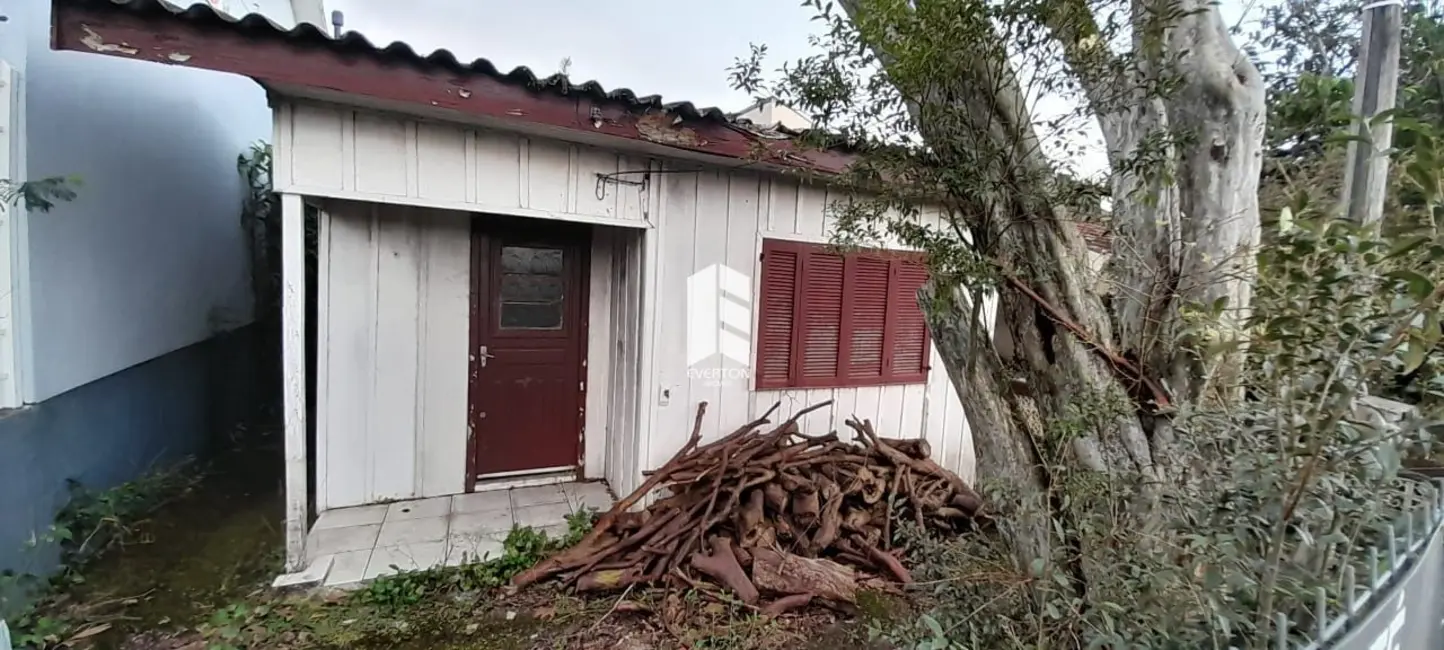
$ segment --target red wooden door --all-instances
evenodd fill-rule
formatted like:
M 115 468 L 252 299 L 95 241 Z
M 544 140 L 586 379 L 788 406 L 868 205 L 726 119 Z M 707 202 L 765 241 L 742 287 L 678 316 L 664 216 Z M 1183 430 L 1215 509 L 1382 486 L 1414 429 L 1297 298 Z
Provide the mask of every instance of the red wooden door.
M 585 239 L 558 228 L 541 229 L 478 230 L 474 239 L 473 294 L 471 381 L 472 477 L 531 471 L 572 469 L 579 465 L 582 446 L 583 370 L 585 331 Z

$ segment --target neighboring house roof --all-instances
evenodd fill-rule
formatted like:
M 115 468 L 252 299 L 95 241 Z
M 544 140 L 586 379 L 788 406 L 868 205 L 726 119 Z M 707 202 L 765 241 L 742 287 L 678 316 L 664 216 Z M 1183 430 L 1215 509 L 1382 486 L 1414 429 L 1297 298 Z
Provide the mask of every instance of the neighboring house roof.
M 1093 222 L 1075 222 L 1075 227 L 1083 238 L 1089 250 L 1100 253 L 1111 253 L 1112 235 L 1107 225 Z

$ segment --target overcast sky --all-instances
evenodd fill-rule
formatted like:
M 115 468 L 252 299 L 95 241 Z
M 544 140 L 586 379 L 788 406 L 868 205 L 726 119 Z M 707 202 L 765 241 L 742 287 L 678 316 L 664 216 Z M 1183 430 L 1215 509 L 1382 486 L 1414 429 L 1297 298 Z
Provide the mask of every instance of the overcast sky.
M 464 61 L 485 57 L 504 72 L 522 64 L 543 76 L 559 71 L 563 59 L 570 59 L 569 75 L 573 81 L 596 80 L 609 90 L 626 87 L 641 95 L 657 94 L 669 101 L 691 101 L 701 107 L 713 106 L 737 111 L 752 101 L 748 94 L 729 88 L 726 69 L 754 43 L 768 45 L 770 68 L 809 53 L 808 36 L 820 26 L 798 0 L 731 0 L 727 2 L 678 2 L 674 0 L 611 0 L 605 3 L 569 0 L 325 0 L 326 10 L 342 10 L 346 29 L 361 32 L 379 46 L 402 40 L 423 54 L 444 47 Z M 1094 174 L 1107 164 L 1099 149 L 1077 171 Z M 1223 0 L 1225 19 L 1236 21 L 1245 0 Z

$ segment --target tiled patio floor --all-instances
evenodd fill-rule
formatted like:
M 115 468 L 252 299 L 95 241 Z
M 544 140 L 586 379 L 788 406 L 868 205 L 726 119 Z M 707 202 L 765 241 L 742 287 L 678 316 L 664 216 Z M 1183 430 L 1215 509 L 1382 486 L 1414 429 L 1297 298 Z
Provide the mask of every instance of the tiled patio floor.
M 323 584 L 329 587 L 352 586 L 399 570 L 415 570 L 443 565 L 453 566 L 500 554 L 503 541 L 513 526 L 529 526 L 555 537 L 567 534 L 566 516 L 583 508 L 608 509 L 614 501 L 603 483 L 592 482 L 530 487 L 338 509 L 322 513 L 307 538 L 307 553 L 310 566 L 325 566 L 328 555 L 331 559 Z

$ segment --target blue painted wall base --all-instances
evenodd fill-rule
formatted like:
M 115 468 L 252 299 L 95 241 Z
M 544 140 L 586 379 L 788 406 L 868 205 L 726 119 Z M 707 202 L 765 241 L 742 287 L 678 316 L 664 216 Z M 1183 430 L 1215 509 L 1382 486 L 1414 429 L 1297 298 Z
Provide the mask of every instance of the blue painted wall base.
M 68 499 L 67 478 L 93 490 L 103 490 L 189 457 L 204 457 L 213 439 L 253 410 L 270 382 L 264 361 L 268 357 L 260 325 L 252 325 L 170 353 L 61 394 L 39 404 L 0 414 L 0 569 L 44 575 L 53 570 L 59 554 L 54 547 L 25 548 L 28 539 L 44 533 Z

